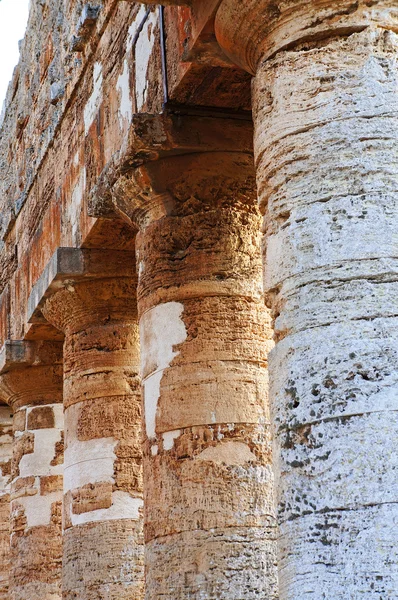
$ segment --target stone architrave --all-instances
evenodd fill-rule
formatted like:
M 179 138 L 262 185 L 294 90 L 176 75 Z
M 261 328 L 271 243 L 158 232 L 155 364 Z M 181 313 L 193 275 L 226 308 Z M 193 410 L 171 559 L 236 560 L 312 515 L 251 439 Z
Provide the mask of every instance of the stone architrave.
M 61 600 L 62 534 L 63 429 L 62 384 L 62 343 L 54 342 L 9 341 L 4 345 L 0 355 L 0 399 L 8 403 L 13 412 L 13 426 L 14 434 L 11 471 L 10 513 L 10 549 L 9 600 Z
M 398 457 L 398 327 L 397 260 L 398 201 L 397 180 L 398 138 L 398 13 L 396 0 L 308 0 L 276 2 L 268 0 L 222 0 L 216 19 L 216 36 L 227 55 L 253 75 L 253 103 L 256 168 L 260 206 L 263 214 L 265 297 L 273 315 L 276 345 L 270 356 L 270 396 L 273 419 L 280 533 L 279 552 L 280 600 L 361 599 L 398 598 L 398 480 L 396 472 Z
M 63 600 L 110 598 L 114 600 L 138 600 L 143 597 L 144 573 L 142 522 L 142 506 L 141 398 L 139 372 L 139 341 L 136 300 L 135 256 L 129 252 L 60 249 L 56 253 L 31 295 L 32 319 L 38 318 L 40 308 L 47 320 L 65 334 L 64 351 L 65 462 L 64 501 Z

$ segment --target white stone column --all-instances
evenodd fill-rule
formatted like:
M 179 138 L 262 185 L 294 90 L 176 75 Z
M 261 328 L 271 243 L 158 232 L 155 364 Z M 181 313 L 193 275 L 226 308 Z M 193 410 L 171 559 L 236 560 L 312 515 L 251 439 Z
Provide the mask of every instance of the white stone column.
M 394 599 L 398 597 L 398 368 L 398 91 L 398 13 L 395 1 L 361 2 L 256 2 L 240 3 L 224 0 L 217 19 L 218 36 L 228 52 L 255 75 L 253 90 L 256 164 L 261 209 L 264 215 L 264 251 L 265 297 L 273 315 L 276 344 L 269 361 L 280 527 L 279 564 L 281 600 Z

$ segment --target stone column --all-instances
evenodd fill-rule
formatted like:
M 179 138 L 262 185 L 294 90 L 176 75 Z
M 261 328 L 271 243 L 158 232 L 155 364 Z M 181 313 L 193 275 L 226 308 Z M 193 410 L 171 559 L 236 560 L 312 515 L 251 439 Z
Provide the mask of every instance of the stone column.
M 141 406 L 139 372 L 139 341 L 136 308 L 136 279 L 129 277 L 118 277 L 115 269 L 114 276 L 92 280 L 69 281 L 46 301 L 43 312 L 47 319 L 65 333 L 64 360 L 65 452 L 63 588 L 64 600 L 114 600 L 141 599 L 143 594 L 143 546 L 141 513 L 142 509 Z M 134 262 L 128 267 L 134 274 Z
M 12 413 L 11 409 L 7 406 L 0 406 L 0 600 L 8 600 L 10 557 L 10 493 L 11 471 L 12 443 L 13 439 Z
M 62 507 L 63 441 L 62 374 L 62 344 L 47 342 L 7 342 L 1 354 L 0 396 L 3 401 L 7 401 L 13 411 L 14 435 L 11 474 L 11 538 L 9 596 L 10 600 L 61 600 L 61 585 L 62 533 L 61 515 Z
M 398 418 L 398 327 L 397 277 L 398 209 L 398 59 L 398 14 L 395 0 L 364 1 L 330 0 L 272 2 L 267 0 L 223 0 L 216 21 L 218 39 L 232 58 L 255 75 L 253 90 L 256 165 L 261 209 L 264 214 L 264 258 L 266 301 L 272 311 L 277 345 L 270 355 L 270 390 L 276 446 L 275 469 L 277 474 L 280 530 L 280 600 L 398 598 Z
M 140 168 L 130 177 L 120 178 L 114 189 L 114 197 L 141 229 L 137 237 L 137 255 L 139 278 L 138 297 L 145 420 L 144 464 L 146 567 L 146 599 L 151 600 L 202 600 L 277 598 L 276 579 L 275 523 L 267 393 L 267 353 L 271 345 L 269 319 L 262 302 L 259 215 L 257 210 L 252 155 L 215 152 L 165 158 Z

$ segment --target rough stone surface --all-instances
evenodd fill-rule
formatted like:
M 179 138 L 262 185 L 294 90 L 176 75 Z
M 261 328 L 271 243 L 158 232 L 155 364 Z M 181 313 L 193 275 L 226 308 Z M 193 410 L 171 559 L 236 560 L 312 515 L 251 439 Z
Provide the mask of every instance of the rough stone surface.
M 277 600 L 398 600 L 396 368 L 397 356 L 397 154 L 398 10 L 396 0 L 166 0 L 164 6 L 130 1 L 32 0 L 28 29 L 0 121 L 0 347 L 0 399 L 13 409 L 13 456 L 9 465 L 8 421 L 0 423 L 0 593 L 7 594 L 7 493 L 11 476 L 11 564 L 9 600 L 59 600 L 61 592 L 61 487 L 63 479 L 63 600 Z M 65 343 L 64 360 L 43 361 L 48 342 Z M 256 206 L 255 178 L 263 221 L 263 267 L 260 244 L 261 217 Z M 65 392 L 65 440 L 61 428 L 61 384 Z
M 109 598 L 120 600 L 143 597 L 143 564 L 142 510 L 143 504 L 141 429 L 141 401 L 140 397 L 138 325 L 135 298 L 136 280 L 125 277 L 70 283 L 48 299 L 43 309 L 45 317 L 65 333 L 64 371 L 65 441 L 63 593 L 66 600 L 79 599 Z
M 259 245 L 259 215 L 256 208 L 251 155 L 214 153 L 165 160 L 136 174 L 136 180 L 147 181 L 142 195 L 151 199 L 146 205 L 133 195 L 128 196 L 132 216 L 142 228 L 137 237 L 138 287 L 138 304 L 140 316 L 141 362 L 145 416 L 144 475 L 146 562 L 146 599 L 225 598 L 277 598 L 274 497 L 267 392 L 267 352 L 271 346 L 269 320 L 261 300 L 261 269 Z M 130 189 L 126 181 L 124 190 Z
M 10 508 L 10 553 L 9 600 L 57 600 L 62 598 L 61 581 L 62 537 L 61 515 L 62 511 L 63 453 L 62 437 L 63 433 L 62 380 L 62 345 L 52 343 L 24 346 L 22 342 L 14 353 L 16 362 L 4 364 L 0 378 L 0 396 L 2 401 L 9 403 L 15 416 L 13 451 L 11 467 Z
M 2 406 L 0 409 L 0 600 L 8 600 L 10 557 L 10 525 L 9 521 L 10 511 L 10 494 L 11 472 L 12 443 L 13 439 L 12 416 L 12 412 L 8 406 Z
M 397 351 L 395 292 L 396 280 L 396 199 L 397 63 L 398 35 L 382 29 L 368 28 L 362 32 L 282 52 L 261 67 L 254 88 L 257 133 L 255 141 L 261 206 L 264 212 L 266 300 L 272 312 L 277 343 L 270 356 L 270 384 L 277 460 L 280 534 L 280 590 L 282 600 L 317 598 L 397 598 L 398 581 L 397 544 L 398 537 L 396 468 L 398 431 L 395 424 L 397 374 L 395 368 Z

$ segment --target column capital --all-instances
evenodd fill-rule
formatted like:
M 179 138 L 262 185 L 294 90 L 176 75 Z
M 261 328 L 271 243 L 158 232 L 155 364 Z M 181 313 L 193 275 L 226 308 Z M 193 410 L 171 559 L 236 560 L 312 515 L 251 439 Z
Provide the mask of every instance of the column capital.
M 253 166 L 253 124 L 241 115 L 215 114 L 205 110 L 199 110 L 186 114 L 138 115 L 134 118 L 126 146 L 113 159 L 101 174 L 98 184 L 92 191 L 89 204 L 89 216 L 110 219 L 121 218 L 135 226 L 142 227 L 147 220 L 159 218 L 164 214 L 166 201 L 171 204 L 164 194 L 164 190 L 168 177 L 164 178 L 164 182 L 160 183 L 162 169 L 167 165 L 179 165 L 180 172 L 184 165 L 200 154 L 219 155 L 223 153 L 236 155 L 240 153 L 249 156 L 248 160 Z M 140 208 L 140 206 L 145 209 L 146 217 Z M 254 169 L 252 165 L 252 173 L 254 177 Z
M 63 351 L 61 342 L 39 341 L 19 341 L 7 340 L 0 352 L 0 398 L 4 403 L 8 404 L 15 410 L 21 405 L 36 405 L 47 404 L 49 400 L 54 403 L 62 401 L 62 361 Z M 28 369 L 29 373 L 23 376 Z
M 254 284 L 260 295 L 261 283 L 258 278 L 258 267 L 256 263 L 255 242 L 251 247 L 253 251 L 247 262 L 246 278 L 229 267 L 238 260 L 235 245 L 223 243 L 234 229 L 243 236 L 247 235 L 254 240 L 259 229 L 255 175 L 253 159 L 251 155 L 238 152 L 206 152 L 168 157 L 149 163 L 119 178 L 112 191 L 113 200 L 120 210 L 140 229 L 136 241 L 137 267 L 139 278 L 137 296 L 140 315 L 159 301 L 166 302 L 178 296 L 180 300 L 196 297 L 206 290 L 207 294 L 232 296 L 250 294 Z M 218 228 L 210 223 L 219 223 Z M 198 253 L 203 257 L 198 261 Z
M 252 199 L 255 194 L 255 174 L 252 154 L 236 151 L 216 151 L 169 156 L 155 161 L 149 162 L 120 176 L 115 183 L 112 190 L 112 200 L 119 210 L 135 226 L 142 230 L 151 223 L 167 216 L 182 217 L 195 212 L 195 205 L 207 205 L 208 209 L 218 209 L 232 205 L 236 197 L 236 189 L 246 191 L 246 197 Z
M 347 35 L 362 30 L 371 25 L 376 25 L 386 29 L 397 30 L 398 24 L 398 17 L 395 0 L 381 0 L 377 2 L 344 0 L 289 0 L 282 2 L 278 0 L 222 0 L 217 13 L 215 25 L 217 39 L 227 56 L 244 69 L 255 75 L 259 61 L 269 58 L 279 51 L 299 44 L 315 41 L 337 35 Z

